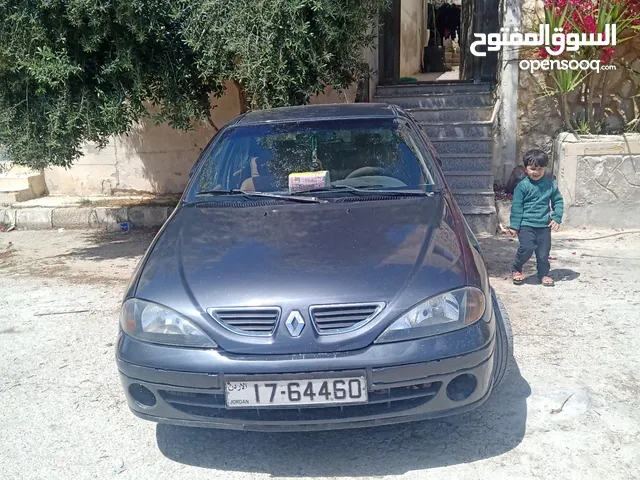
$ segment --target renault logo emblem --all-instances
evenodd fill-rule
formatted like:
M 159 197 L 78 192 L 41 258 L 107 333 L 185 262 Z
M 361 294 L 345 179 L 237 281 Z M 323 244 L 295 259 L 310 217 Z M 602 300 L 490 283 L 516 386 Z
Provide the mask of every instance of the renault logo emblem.
M 305 325 L 305 321 L 299 311 L 292 311 L 289 315 L 285 323 L 286 328 L 292 337 L 296 337 L 300 336 Z

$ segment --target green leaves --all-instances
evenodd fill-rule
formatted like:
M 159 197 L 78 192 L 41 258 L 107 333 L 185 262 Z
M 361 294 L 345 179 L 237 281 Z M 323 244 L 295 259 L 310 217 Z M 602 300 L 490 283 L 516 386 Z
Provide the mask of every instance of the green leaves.
M 127 132 L 137 122 L 147 118 L 187 130 L 196 121 L 208 118 L 210 111 L 209 95 L 222 96 L 226 80 L 236 82 L 248 109 L 264 108 L 307 103 L 313 94 L 320 92 L 328 85 L 346 89 L 368 73 L 363 51 L 371 44 L 379 8 L 385 8 L 390 0 L 125 0 L 0 0 L 0 117 L 0 143 L 14 162 L 39 168 L 50 165 L 70 166 L 80 154 L 81 146 L 88 140 L 104 145 L 112 135 Z M 152 106 L 153 114 L 145 107 L 146 101 Z

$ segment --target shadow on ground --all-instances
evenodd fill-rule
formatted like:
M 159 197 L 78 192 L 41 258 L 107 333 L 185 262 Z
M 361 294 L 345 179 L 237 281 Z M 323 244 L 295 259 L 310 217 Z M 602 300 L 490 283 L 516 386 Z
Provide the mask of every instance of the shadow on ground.
M 513 361 L 509 374 L 484 405 L 469 413 L 455 417 L 400 425 L 354 430 L 306 433 L 283 433 L 275 434 L 180 427 L 162 424 L 157 426 L 156 436 L 159 449 L 167 458 L 184 464 L 218 470 L 253 473 L 266 473 L 276 477 L 339 477 L 400 475 L 412 471 L 466 463 L 501 455 L 517 447 L 524 437 L 527 415 L 527 400 L 532 390 Z
M 134 258 L 143 255 L 149 246 L 154 237 L 154 233 L 159 229 L 141 229 L 124 234 L 119 232 L 92 231 L 83 235 L 84 245 L 81 247 L 74 248 L 67 253 L 55 256 L 57 258 L 66 258 L 90 260 L 104 260 Z
M 479 238 L 479 240 L 487 266 L 490 275 L 498 277 L 510 277 L 512 264 L 518 247 L 518 241 L 506 235 L 496 235 L 489 237 Z M 575 244 L 572 244 L 573 239 L 554 239 L 552 244 L 550 277 L 557 282 L 565 282 L 579 279 L 580 273 L 568 268 L 554 268 L 554 251 L 558 251 L 562 249 L 570 249 L 575 248 Z M 534 254 L 524 268 L 525 279 L 524 284 L 538 284 L 540 283 L 536 275 L 536 262 Z

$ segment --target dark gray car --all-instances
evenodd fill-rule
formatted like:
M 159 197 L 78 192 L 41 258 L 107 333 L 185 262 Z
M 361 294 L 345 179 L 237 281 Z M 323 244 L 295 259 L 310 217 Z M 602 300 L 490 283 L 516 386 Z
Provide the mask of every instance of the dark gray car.
M 513 349 L 508 318 L 490 286 L 480 247 L 450 193 L 432 146 L 413 119 L 397 107 L 377 103 L 295 107 L 260 111 L 240 116 L 215 135 L 194 166 L 181 202 L 156 237 L 134 272 L 123 303 L 116 358 L 128 404 L 134 415 L 156 422 L 219 428 L 282 431 L 362 427 L 432 418 L 469 411 L 482 404 L 502 378 Z

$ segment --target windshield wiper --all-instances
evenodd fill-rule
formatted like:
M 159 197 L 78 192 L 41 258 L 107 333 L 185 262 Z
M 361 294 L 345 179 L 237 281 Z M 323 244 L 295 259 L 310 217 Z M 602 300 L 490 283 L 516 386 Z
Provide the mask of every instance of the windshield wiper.
M 263 192 L 253 192 L 236 189 L 232 189 L 230 190 L 215 190 L 198 192 L 197 196 L 204 195 L 222 196 L 231 195 L 241 195 L 247 197 L 262 197 L 273 198 L 296 202 L 311 203 L 326 203 L 328 202 L 314 197 L 307 197 L 278 194 Z
M 301 194 L 306 193 L 314 193 L 335 192 L 341 190 L 355 194 L 375 194 L 379 195 L 384 194 L 400 196 L 429 196 L 430 192 L 410 190 L 384 189 L 384 185 L 365 185 L 356 187 L 349 185 L 343 185 L 340 184 L 298 192 Z

